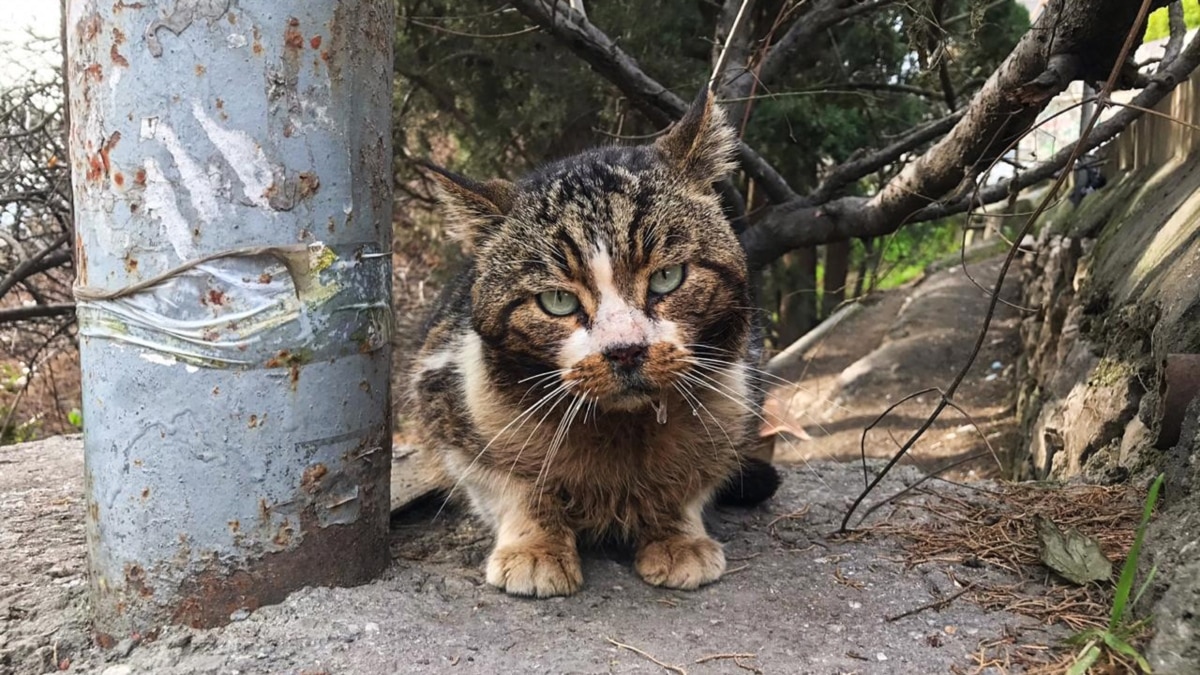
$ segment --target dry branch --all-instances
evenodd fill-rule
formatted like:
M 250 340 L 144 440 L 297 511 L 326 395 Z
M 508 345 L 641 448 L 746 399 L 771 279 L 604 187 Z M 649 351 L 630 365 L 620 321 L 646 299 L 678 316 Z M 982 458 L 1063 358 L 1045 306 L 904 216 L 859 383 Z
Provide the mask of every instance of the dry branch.
M 745 173 L 757 182 L 773 205 L 763 210 L 754 226 L 740 233 L 752 268 L 762 268 L 790 250 L 841 241 L 887 235 L 905 225 L 958 213 L 1006 198 L 1011 191 L 1057 174 L 1071 155 L 1067 150 L 1009 183 L 992 186 L 969 198 L 975 179 L 1030 127 L 1052 98 L 1074 80 L 1096 81 L 1113 70 L 1124 39 L 1134 28 L 1139 6 L 1122 0 L 1051 0 L 1035 23 L 957 118 L 951 117 L 922 128 L 888 146 L 835 167 L 813 193 L 800 197 L 770 164 L 743 142 L 740 155 Z M 683 114 L 685 101 L 648 75 L 600 29 L 559 0 L 515 0 L 512 4 L 619 89 L 651 121 L 664 125 Z M 818 0 L 797 11 L 784 35 L 756 56 L 744 36 L 735 36 L 733 54 L 744 62 L 728 64 L 722 83 L 722 97 L 736 100 L 795 66 L 800 48 L 825 30 L 861 13 L 878 10 L 891 3 L 887 0 Z M 837 196 L 839 191 L 862 178 L 897 162 L 939 137 L 939 141 L 906 166 L 871 198 Z M 1181 55 L 1134 100 L 1139 105 L 1156 103 L 1197 65 Z M 1118 132 L 1138 115 L 1128 109 L 1099 127 L 1093 141 Z

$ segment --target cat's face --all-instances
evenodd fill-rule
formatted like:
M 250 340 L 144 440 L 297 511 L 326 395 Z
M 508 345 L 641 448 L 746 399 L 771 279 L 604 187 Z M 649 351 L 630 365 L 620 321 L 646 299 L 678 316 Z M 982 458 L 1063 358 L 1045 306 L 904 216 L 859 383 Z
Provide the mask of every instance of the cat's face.
M 718 112 L 705 101 L 654 146 L 597 150 L 553 164 L 516 185 L 457 182 L 447 186 L 449 207 L 459 224 L 474 217 L 464 236 L 475 258 L 476 277 L 472 290 L 472 324 L 481 339 L 487 371 L 497 386 L 523 392 L 536 389 L 548 392 L 561 386 L 604 409 L 635 410 L 651 405 L 696 370 L 699 363 L 737 362 L 745 353 L 749 324 L 749 294 L 744 258 L 737 239 L 724 218 L 711 184 L 728 170 L 733 138 Z

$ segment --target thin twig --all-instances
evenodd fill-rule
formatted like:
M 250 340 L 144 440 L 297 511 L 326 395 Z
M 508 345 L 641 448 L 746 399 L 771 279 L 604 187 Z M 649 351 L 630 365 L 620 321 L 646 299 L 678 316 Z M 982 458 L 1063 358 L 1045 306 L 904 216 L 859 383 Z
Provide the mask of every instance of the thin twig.
M 885 617 L 886 622 L 892 622 L 930 610 L 940 611 L 957 599 L 973 589 L 974 585 L 969 585 L 958 592 L 950 596 L 909 610 L 896 615 Z
M 679 675 L 687 675 L 687 671 L 681 667 L 672 665 L 665 663 L 646 652 L 636 647 L 616 641 L 610 637 L 605 636 L 607 641 L 618 648 L 630 651 L 671 672 L 677 673 Z

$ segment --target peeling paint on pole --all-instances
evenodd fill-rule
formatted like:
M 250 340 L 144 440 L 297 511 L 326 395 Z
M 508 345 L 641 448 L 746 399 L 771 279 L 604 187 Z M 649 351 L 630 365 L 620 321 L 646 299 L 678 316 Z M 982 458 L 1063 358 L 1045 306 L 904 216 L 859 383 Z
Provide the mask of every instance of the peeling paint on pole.
M 150 636 L 165 622 L 210 626 L 227 622 L 231 613 L 274 602 L 304 585 L 349 585 L 372 579 L 388 562 L 391 158 L 390 123 L 393 6 L 390 0 L 175 0 L 171 2 L 69 0 L 67 23 L 72 126 L 70 140 L 77 226 L 77 289 L 83 380 L 89 558 L 97 637 L 102 644 L 135 634 Z

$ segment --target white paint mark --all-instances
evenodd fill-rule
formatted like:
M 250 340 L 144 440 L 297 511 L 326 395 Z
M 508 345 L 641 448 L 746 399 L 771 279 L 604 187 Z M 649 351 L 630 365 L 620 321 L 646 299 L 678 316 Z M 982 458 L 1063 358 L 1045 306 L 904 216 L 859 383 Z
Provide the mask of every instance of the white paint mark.
M 193 374 L 199 371 L 199 367 L 189 364 L 185 364 L 185 371 L 190 374 Z
M 149 214 L 158 218 L 163 227 L 164 237 L 171 245 L 179 259 L 186 260 L 195 257 L 195 248 L 192 242 L 190 229 L 186 220 L 178 209 L 175 192 L 153 158 L 148 158 L 143 162 L 146 173 L 146 185 L 144 193 L 145 206 Z
M 225 129 L 207 115 L 198 101 L 193 101 L 193 114 L 211 141 L 228 163 L 242 183 L 246 197 L 257 207 L 270 210 L 269 200 L 266 194 L 273 181 L 273 171 L 269 161 L 261 148 L 250 135 L 240 131 Z
M 139 136 L 141 140 L 149 140 L 154 138 L 156 133 L 158 122 L 158 117 L 148 117 L 141 120 Z
M 191 197 L 191 204 L 200 220 L 207 224 L 217 221 L 220 217 L 220 205 L 213 185 L 203 167 L 191 157 L 172 128 L 161 120 L 156 120 L 152 126 L 152 138 L 162 144 L 171 155 L 180 174 L 180 183 Z M 144 139 L 147 130 L 144 119 L 141 133 Z
M 144 352 L 139 355 L 141 359 L 151 363 L 167 366 L 174 366 L 178 361 L 173 357 L 157 353 L 149 352 Z
M 248 44 L 247 38 L 243 34 L 234 33 L 227 36 L 226 39 L 227 44 L 230 49 L 238 49 L 244 47 Z
M 109 71 L 109 87 L 114 96 L 115 96 L 116 91 L 123 74 L 124 67 L 114 66 Z

